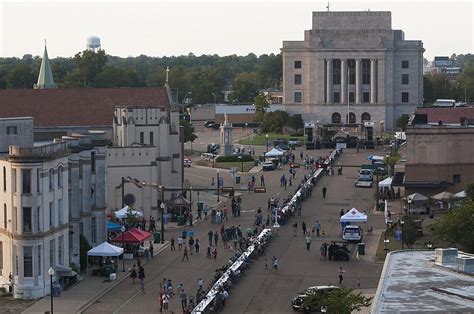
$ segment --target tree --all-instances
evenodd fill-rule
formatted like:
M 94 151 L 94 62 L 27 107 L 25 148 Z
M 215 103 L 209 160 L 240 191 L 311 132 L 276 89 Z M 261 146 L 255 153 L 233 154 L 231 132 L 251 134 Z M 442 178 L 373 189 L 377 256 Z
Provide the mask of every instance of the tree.
M 97 79 L 97 75 L 102 72 L 107 61 L 107 56 L 104 50 L 99 50 L 95 52 L 91 50 L 86 50 L 76 54 L 74 58 L 74 61 L 76 65 L 76 69 L 79 75 L 81 85 L 89 87 L 95 85 Z
M 409 115 L 407 114 L 402 114 L 396 121 L 396 126 L 403 131 L 407 130 L 406 129 L 406 127 L 409 121 Z
M 230 96 L 231 102 L 248 102 L 252 101 L 257 94 L 258 90 L 258 80 L 256 72 L 244 72 L 237 74 L 234 80 L 233 90 Z
M 262 93 L 259 93 L 254 99 L 255 110 L 256 114 L 256 121 L 258 122 L 262 121 L 267 109 L 270 105 L 270 102 L 267 96 Z
M 36 81 L 38 74 L 32 70 L 34 69 L 29 65 L 25 63 L 19 63 L 13 67 L 13 68 L 5 77 L 7 88 L 25 88 L 32 89 Z
M 368 297 L 364 296 L 360 293 L 354 293 L 352 289 L 342 287 L 341 289 L 337 289 L 330 293 L 321 294 L 316 291 L 310 293 L 307 298 L 304 298 L 303 307 L 307 307 L 319 311 L 323 305 L 327 310 L 327 313 L 348 314 L 352 313 L 353 311 L 360 310 L 365 307 L 367 307 L 371 304 L 373 297 Z
M 80 268 L 81 270 L 85 270 L 87 266 L 87 252 L 92 248 L 86 238 L 82 235 L 80 235 Z
M 183 126 L 184 128 L 184 143 L 191 142 L 191 150 L 193 150 L 192 145 L 192 144 L 197 137 L 194 132 L 195 132 L 195 129 L 194 128 L 188 121 L 184 120 L 180 120 L 180 126 Z
M 295 132 L 298 132 L 298 130 L 304 128 L 304 122 L 302 118 L 301 114 L 297 114 L 290 116 L 287 123 L 287 126 L 291 127 Z
M 405 215 L 402 219 L 404 222 L 402 226 L 402 239 L 403 243 L 407 245 L 411 248 L 413 248 L 413 244 L 419 239 L 421 235 L 418 231 L 419 227 L 419 217 L 416 215 L 411 214 L 409 215 Z
M 261 124 L 261 129 L 262 133 L 274 132 L 275 133 L 281 133 L 288 120 L 289 116 L 288 112 L 278 110 L 274 112 L 269 112 L 265 114 Z
M 463 250 L 470 253 L 474 253 L 474 228 L 472 227 L 474 223 L 474 202 L 470 198 L 460 206 L 450 211 L 441 217 L 436 223 L 431 226 L 431 229 L 437 237 L 450 243 L 450 245 L 458 247 Z

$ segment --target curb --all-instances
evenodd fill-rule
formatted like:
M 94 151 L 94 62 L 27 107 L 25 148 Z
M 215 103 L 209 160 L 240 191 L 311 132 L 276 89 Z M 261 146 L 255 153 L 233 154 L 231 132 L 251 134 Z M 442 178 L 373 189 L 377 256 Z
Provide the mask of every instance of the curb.
M 130 277 L 126 276 L 125 276 L 120 279 L 115 281 L 115 283 L 107 288 L 90 300 L 76 311 L 76 313 L 81 313 L 81 314 L 89 308 L 98 300 L 117 286 L 126 279 Z M 155 256 L 157 256 L 164 251 L 171 245 L 168 241 L 159 251 L 158 250 Z M 149 262 L 151 261 L 151 259 L 147 261 L 142 264 L 145 265 Z

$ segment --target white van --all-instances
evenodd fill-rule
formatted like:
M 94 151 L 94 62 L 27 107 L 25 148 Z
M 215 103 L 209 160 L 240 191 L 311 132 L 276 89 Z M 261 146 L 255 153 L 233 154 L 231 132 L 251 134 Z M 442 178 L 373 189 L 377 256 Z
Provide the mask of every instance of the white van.
M 448 107 L 455 107 L 455 105 L 456 101 L 452 99 L 437 99 L 433 104 L 432 106 L 435 107 L 445 108 Z
M 347 241 L 360 241 L 362 237 L 362 232 L 360 227 L 359 226 L 351 225 L 347 225 L 343 230 L 343 239 Z

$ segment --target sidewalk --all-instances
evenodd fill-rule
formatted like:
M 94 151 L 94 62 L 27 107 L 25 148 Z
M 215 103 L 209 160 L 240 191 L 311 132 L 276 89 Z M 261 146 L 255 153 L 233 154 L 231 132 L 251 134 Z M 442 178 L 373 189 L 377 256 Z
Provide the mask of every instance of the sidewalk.
M 356 257 L 358 259 L 367 262 L 375 262 L 376 254 L 381 234 L 384 232 L 384 229 L 375 229 L 370 233 L 366 233 L 364 237 L 365 249 L 365 255 L 359 255 L 357 250 Z
M 132 267 L 136 260 L 125 260 L 125 266 L 126 272 L 122 272 L 122 262 L 119 260 L 119 271 L 117 274 L 117 279 L 112 282 L 106 281 L 106 277 L 90 276 L 84 276 L 83 280 L 73 287 L 66 291 L 62 291 L 60 297 L 53 298 L 54 312 L 57 313 L 76 313 L 80 312 L 116 286 L 122 281 L 130 276 L 128 269 Z M 50 296 L 47 296 L 34 303 L 22 313 L 44 313 L 50 311 Z M 162 244 L 156 243 L 154 247 L 156 251 L 155 258 L 170 245 L 168 243 Z M 143 260 L 143 265 L 145 265 L 148 261 Z

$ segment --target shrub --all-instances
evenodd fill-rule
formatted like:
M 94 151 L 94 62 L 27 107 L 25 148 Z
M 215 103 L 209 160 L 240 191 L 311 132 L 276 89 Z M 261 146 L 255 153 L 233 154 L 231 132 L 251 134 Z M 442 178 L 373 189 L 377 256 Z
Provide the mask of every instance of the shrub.
M 240 161 L 238 157 L 239 156 L 221 156 L 217 158 L 216 157 L 216 162 L 238 162 Z M 242 161 L 245 162 L 253 161 L 255 159 L 251 156 L 247 155 L 243 155 L 242 157 Z

